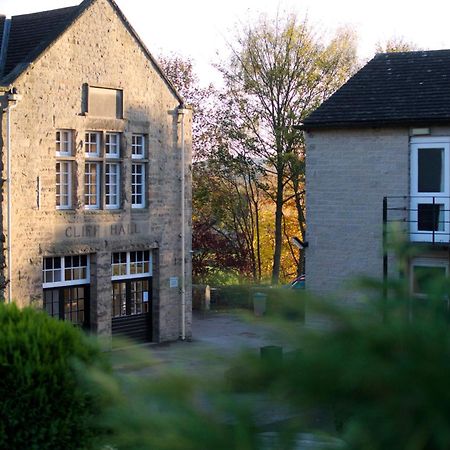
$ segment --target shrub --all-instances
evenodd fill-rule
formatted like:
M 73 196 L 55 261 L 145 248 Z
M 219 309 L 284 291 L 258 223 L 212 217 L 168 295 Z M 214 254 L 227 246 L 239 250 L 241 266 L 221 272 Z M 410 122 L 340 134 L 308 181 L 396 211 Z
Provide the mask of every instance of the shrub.
M 81 380 L 79 368 L 103 364 L 103 358 L 99 349 L 80 331 L 70 324 L 53 319 L 46 314 L 30 308 L 20 310 L 14 305 L 0 304 L 0 448 L 9 449 L 35 449 L 44 450 L 89 448 L 98 430 L 94 430 L 94 418 L 99 408 L 99 401 Z

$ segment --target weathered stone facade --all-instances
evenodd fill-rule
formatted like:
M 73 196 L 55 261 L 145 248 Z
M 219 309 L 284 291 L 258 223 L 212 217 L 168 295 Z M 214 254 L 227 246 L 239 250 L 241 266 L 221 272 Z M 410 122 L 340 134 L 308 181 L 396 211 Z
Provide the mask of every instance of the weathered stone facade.
M 11 231 L 12 251 L 12 299 L 20 305 L 42 305 L 43 286 L 42 267 L 44 257 L 89 254 L 91 262 L 90 306 L 91 328 L 101 336 L 111 336 L 112 307 L 111 292 L 111 253 L 150 249 L 153 257 L 152 320 L 154 341 L 160 342 L 179 339 L 181 330 L 181 300 L 180 285 L 170 288 L 170 279 L 176 277 L 181 281 L 181 154 L 184 141 L 186 184 L 186 220 L 184 225 L 186 234 L 186 333 L 189 338 L 191 330 L 191 113 L 179 114 L 180 100 L 108 0 L 97 0 L 92 2 L 74 22 L 12 83 L 22 97 L 11 112 L 12 228 L 7 231 L 5 193 L 2 205 L 3 227 L 5 234 Z M 84 172 L 85 156 L 83 142 L 86 131 L 119 132 L 121 141 L 121 207 L 114 210 L 86 210 L 84 204 Z M 55 205 L 55 132 L 62 129 L 73 130 L 74 146 L 73 210 L 57 210 Z M 131 172 L 132 156 L 131 137 L 134 132 L 145 135 L 148 146 L 146 165 L 147 187 L 145 209 L 131 208 Z M 102 86 L 123 90 L 123 119 L 93 117 L 85 113 L 86 86 Z M 5 155 L 6 127 L 4 113 L 1 117 L 3 167 L 6 167 Z

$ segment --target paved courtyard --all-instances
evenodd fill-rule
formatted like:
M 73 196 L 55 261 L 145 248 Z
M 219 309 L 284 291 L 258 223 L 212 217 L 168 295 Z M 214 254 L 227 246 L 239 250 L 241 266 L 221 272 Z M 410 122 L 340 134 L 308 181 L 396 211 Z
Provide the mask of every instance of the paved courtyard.
M 194 374 L 207 368 L 215 372 L 222 371 L 228 359 L 235 357 L 242 351 L 250 351 L 259 352 L 261 347 L 268 345 L 283 345 L 281 338 L 277 336 L 273 329 L 259 319 L 245 313 L 217 312 L 210 312 L 206 313 L 194 313 L 192 326 L 193 334 L 192 341 L 180 341 L 164 344 L 150 344 L 116 350 L 113 353 L 113 361 L 117 369 L 142 375 L 150 375 L 159 368 L 181 370 Z M 130 355 L 138 355 L 138 361 L 128 361 Z

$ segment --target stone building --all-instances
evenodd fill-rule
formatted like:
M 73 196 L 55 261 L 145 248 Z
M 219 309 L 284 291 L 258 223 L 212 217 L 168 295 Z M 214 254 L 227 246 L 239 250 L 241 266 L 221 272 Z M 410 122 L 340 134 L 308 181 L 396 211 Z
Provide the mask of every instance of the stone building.
M 366 275 L 380 279 L 399 272 L 394 263 L 392 253 L 383 251 L 383 241 L 388 243 L 393 237 L 394 228 L 410 241 L 417 256 L 410 258 L 402 272 L 409 278 L 412 293 L 422 295 L 423 286 L 417 276 L 421 273 L 449 274 L 450 242 L 450 50 L 381 54 L 377 55 L 339 90 L 304 121 L 303 128 L 306 132 L 307 148 L 306 178 L 307 182 L 307 231 L 309 244 L 306 267 L 307 287 L 317 293 L 328 294 L 344 290 L 347 283 L 357 275 Z
M 81 325 L 104 337 L 124 333 L 136 339 L 160 342 L 190 337 L 191 330 L 191 113 L 113 0 L 86 0 L 78 6 L 0 19 L 0 116 L 3 177 L 1 204 L 5 300 L 44 308 L 50 315 Z

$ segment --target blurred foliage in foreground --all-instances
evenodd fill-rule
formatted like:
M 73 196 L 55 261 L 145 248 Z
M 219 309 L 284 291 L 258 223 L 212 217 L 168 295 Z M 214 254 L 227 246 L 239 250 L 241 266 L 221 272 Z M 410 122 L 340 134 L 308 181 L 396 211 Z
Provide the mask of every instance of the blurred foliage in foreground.
M 96 448 L 96 439 L 101 432 L 97 422 L 102 403 L 95 390 L 90 390 L 88 386 L 80 381 L 78 374 L 88 368 L 96 367 L 108 374 L 108 367 L 105 356 L 87 336 L 68 323 L 53 319 L 45 313 L 29 308 L 19 310 L 16 305 L 0 304 L 0 448 L 11 450 L 37 449 L 42 450 Z
M 450 448 L 450 393 L 447 385 L 450 378 L 450 333 L 448 317 L 449 280 L 442 278 L 432 279 L 432 272 L 424 272 L 420 287 L 428 292 L 424 298 L 412 298 L 405 280 L 389 281 L 387 303 L 382 300 L 383 285 L 366 279 L 359 288 L 370 292 L 369 301 L 357 308 L 344 306 L 337 300 L 325 302 L 308 298 L 307 315 L 315 327 L 302 325 L 302 312 L 307 293 L 299 292 L 300 299 L 284 298 L 282 288 L 278 299 L 272 298 L 266 318 L 257 322 L 276 329 L 284 347 L 284 356 L 269 351 L 263 359 L 255 351 L 244 353 L 230 362 L 216 354 L 206 355 L 201 366 L 191 367 L 186 352 L 182 371 L 169 371 L 156 361 L 151 365 L 148 349 L 126 350 L 129 361 L 116 361 L 116 373 L 109 372 L 99 351 L 76 329 L 29 309 L 21 311 L 14 307 L 0 307 L 1 338 L 0 343 L 1 368 L 0 435 L 3 448 L 97 448 L 103 450 L 225 450 L 337 448 L 349 450 L 446 450 Z M 300 437 L 311 432 L 327 445 L 299 446 Z M 183 351 L 199 352 L 194 342 L 183 347 Z
M 292 299 L 289 300 L 290 313 L 285 315 L 282 298 L 279 306 L 267 320 L 279 328 L 286 341 L 286 351 L 282 360 L 248 353 L 233 361 L 222 378 L 207 372 L 190 377 L 185 373 L 174 374 L 162 373 L 146 380 L 124 376 L 112 379 L 97 372 L 97 378 L 107 390 L 114 404 L 103 418 L 112 432 L 109 439 L 116 449 L 163 449 L 170 450 L 211 449 L 322 448 L 297 446 L 299 433 L 310 432 L 326 434 L 337 439 L 323 447 L 365 450 L 442 450 L 450 448 L 450 391 L 447 385 L 450 378 L 450 332 L 447 314 L 448 280 L 438 279 L 426 283 L 429 298 L 410 298 L 404 280 L 389 283 L 389 302 L 381 300 L 382 284 L 371 281 L 364 281 L 364 289 L 372 291 L 372 300 L 356 311 L 337 307 L 338 302 L 320 302 L 309 298 L 308 313 L 315 313 L 327 327 L 308 329 L 300 325 L 293 311 Z M 289 407 L 290 415 L 269 427 L 258 422 L 262 396 L 269 402 L 263 405 L 283 404 Z M 266 430 L 276 431 L 277 440 L 269 445 L 263 445 L 262 436 Z

